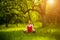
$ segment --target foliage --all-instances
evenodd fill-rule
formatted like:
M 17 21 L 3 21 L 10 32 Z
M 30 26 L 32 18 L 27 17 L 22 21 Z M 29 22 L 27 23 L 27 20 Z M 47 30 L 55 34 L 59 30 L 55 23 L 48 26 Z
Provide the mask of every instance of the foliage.
M 5 20 L 5 21 L 7 20 L 8 24 L 11 20 L 14 19 L 15 15 L 17 19 L 20 16 L 20 18 L 22 18 L 23 17 L 23 11 L 25 11 L 24 9 L 26 9 L 26 7 L 25 7 L 26 5 L 25 4 L 24 5 L 22 1 L 19 1 L 19 0 L 1 0 L 1 2 L 0 2 L 0 16 L 1 16 L 1 18 L 4 18 L 0 20 Z M 10 21 L 8 22 L 8 20 Z M 15 21 L 15 20 L 12 20 Z M 22 8 L 21 7 L 22 7 Z M 23 11 L 22 10 L 23 10 Z M 9 17 L 8 16 L 9 16 Z M 20 20 L 21 20 L 21 19 Z M 4 23 L 4 22 L 3 22 Z
M 45 6 L 46 6 L 46 4 L 45 5 L 43 5 L 43 3 L 42 0 L 38 0 L 36 3 L 34 3 L 35 2 L 34 0 L 1 0 L 1 2 L 0 2 L 0 16 L 2 18 L 1 20 L 2 20 L 3 22 L 1 22 L 3 24 L 5 23 L 6 25 L 8 25 L 8 23 L 27 23 L 28 20 L 30 19 L 30 20 L 32 20 L 32 22 L 36 22 L 36 21 L 41 22 L 39 21 L 42 18 L 43 21 L 43 23 L 45 19 L 43 17 L 41 17 L 43 15 L 46 16 L 44 15 L 45 12 L 42 11 L 45 11 Z M 42 10 L 42 6 L 44 6 Z M 32 13 L 30 11 L 32 11 Z M 27 15 L 29 15 L 27 16 Z M 45 3 L 45 2 L 44 3 Z M 37 5 L 36 4 L 37 4 Z M 34 11 L 35 11 L 35 12 Z M 37 13 L 38 12 L 38 13 Z M 41 15 L 40 15 L 41 14 Z M 40 16 L 40 17 L 39 17 Z M 43 20 L 44 19 L 44 20 Z

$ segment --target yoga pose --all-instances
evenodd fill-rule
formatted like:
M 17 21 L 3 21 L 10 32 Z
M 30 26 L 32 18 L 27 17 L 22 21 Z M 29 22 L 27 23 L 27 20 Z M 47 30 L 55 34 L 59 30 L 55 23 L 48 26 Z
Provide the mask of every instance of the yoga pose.
M 24 32 L 35 32 L 35 30 L 33 26 L 33 25 L 29 19 L 28 24 L 26 27 L 26 31 L 25 29 Z

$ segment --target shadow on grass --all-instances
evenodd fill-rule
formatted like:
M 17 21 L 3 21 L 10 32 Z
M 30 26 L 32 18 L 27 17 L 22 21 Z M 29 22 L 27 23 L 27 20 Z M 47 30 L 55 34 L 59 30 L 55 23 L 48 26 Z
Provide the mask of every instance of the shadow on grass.
M 23 31 L 18 31 L 6 32 L 2 32 L 4 31 L 0 32 L 0 40 L 15 40 L 15 38 L 21 37 L 18 39 L 21 39 L 23 33 L 21 32 Z
M 57 39 L 55 40 L 60 40 L 60 33 L 58 32 L 56 32 L 51 35 L 53 36 Z

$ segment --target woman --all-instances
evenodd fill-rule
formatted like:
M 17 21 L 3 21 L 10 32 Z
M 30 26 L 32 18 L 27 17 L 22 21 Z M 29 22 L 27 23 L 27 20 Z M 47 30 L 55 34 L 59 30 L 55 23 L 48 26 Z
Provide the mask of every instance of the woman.
M 33 25 L 29 19 L 28 21 L 28 25 L 26 26 L 26 30 L 23 31 L 26 32 L 30 32 L 28 33 L 32 32 L 35 32 L 35 28 L 34 30 Z

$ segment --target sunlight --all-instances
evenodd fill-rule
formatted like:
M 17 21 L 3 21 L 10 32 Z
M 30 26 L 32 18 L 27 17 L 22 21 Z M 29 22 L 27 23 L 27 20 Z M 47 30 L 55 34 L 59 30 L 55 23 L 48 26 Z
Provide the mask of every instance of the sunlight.
M 54 0 L 48 0 L 47 3 L 50 4 L 54 4 Z

